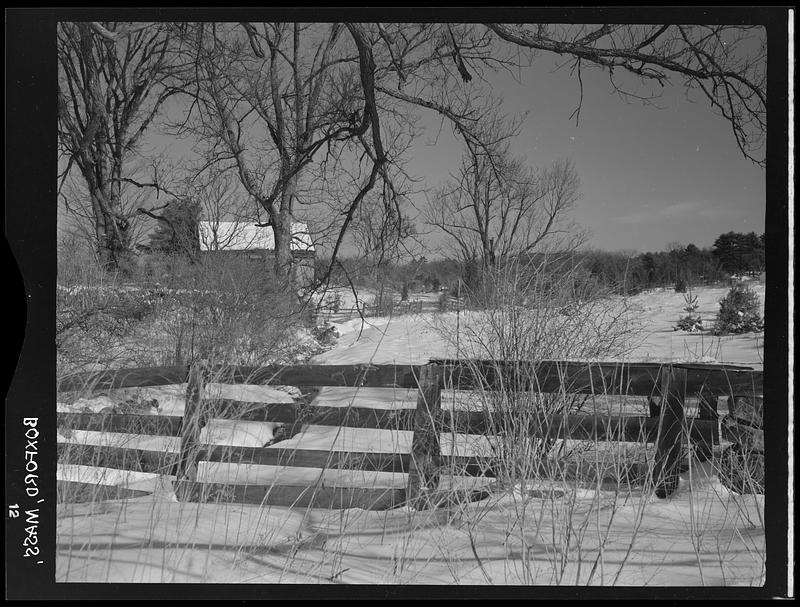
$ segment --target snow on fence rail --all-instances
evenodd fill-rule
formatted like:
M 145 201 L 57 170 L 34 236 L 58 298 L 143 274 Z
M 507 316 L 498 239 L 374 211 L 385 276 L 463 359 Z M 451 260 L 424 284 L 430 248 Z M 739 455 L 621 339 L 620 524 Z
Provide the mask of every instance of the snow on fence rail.
M 442 389 L 643 396 L 650 398 L 650 416 L 574 415 L 532 415 L 529 430 L 534 435 L 581 440 L 651 442 L 656 444 L 654 479 L 658 496 L 664 497 L 675 491 L 684 441 L 687 436 L 707 452 L 724 437 L 741 442 L 742 430 L 760 432 L 763 373 L 741 366 L 700 364 L 616 363 L 433 360 L 426 365 L 309 365 L 256 367 L 207 365 L 156 367 L 76 374 L 59 382 L 59 391 L 89 391 L 188 383 L 183 416 L 104 413 L 58 412 L 59 428 L 180 438 L 178 451 L 129 448 L 125 446 L 58 444 L 59 463 L 174 475 L 177 498 L 189 501 L 215 500 L 290 506 L 384 509 L 411 502 L 417 507 L 438 502 L 437 479 L 443 470 L 463 476 L 494 476 L 492 465 L 473 456 L 441 454 L 439 433 L 484 434 L 498 432 L 498 412 L 441 409 Z M 342 427 L 413 431 L 413 442 L 409 453 L 385 453 L 203 444 L 200 431 L 212 418 L 284 423 L 291 437 L 305 424 Z M 228 484 L 199 482 L 196 475 L 199 461 L 330 469 L 345 466 L 365 471 L 407 473 L 406 489 L 365 487 Z M 331 407 L 311 405 L 317 389 L 324 386 L 413 388 L 418 392 L 416 409 L 379 409 L 364 407 Z M 307 393 L 290 403 L 257 403 L 203 398 L 204 386 L 211 378 L 215 383 L 289 385 L 303 388 Z M 718 423 L 717 404 L 719 397 L 728 397 L 730 423 Z M 699 417 L 687 419 L 683 408 L 687 395 L 699 400 Z M 131 495 L 108 487 L 86 486 L 91 495 Z M 79 483 L 64 481 L 60 487 L 74 489 Z M 468 492 L 461 499 L 481 497 L 481 492 Z M 752 402 L 758 402 L 757 415 L 753 415 Z

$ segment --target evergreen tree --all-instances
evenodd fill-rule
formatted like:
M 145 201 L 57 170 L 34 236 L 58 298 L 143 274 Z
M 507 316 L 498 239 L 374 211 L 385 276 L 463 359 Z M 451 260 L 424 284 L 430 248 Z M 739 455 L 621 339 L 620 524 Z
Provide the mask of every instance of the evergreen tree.
M 184 255 L 194 257 L 199 250 L 199 206 L 189 199 L 180 200 L 175 198 L 166 207 L 158 218 L 159 224 L 150 237 L 151 250 L 166 253 Z
M 733 286 L 726 296 L 720 302 L 720 310 L 713 331 L 715 335 L 734 334 L 763 330 L 764 324 L 760 310 L 760 303 L 757 293 L 745 284 L 740 283 Z
M 765 260 L 765 250 L 763 236 L 758 236 L 754 231 L 742 236 L 744 257 L 747 264 L 747 270 L 753 273 L 759 273 L 764 270 Z
M 746 272 L 759 272 L 763 270 L 764 262 L 764 239 L 753 232 L 745 234 L 730 231 L 721 235 L 715 240 L 713 254 L 724 270 L 732 274 L 742 274 Z
M 651 287 L 656 277 L 656 265 L 654 256 L 651 252 L 647 252 L 641 256 L 642 261 L 642 265 L 646 276 L 647 286 Z

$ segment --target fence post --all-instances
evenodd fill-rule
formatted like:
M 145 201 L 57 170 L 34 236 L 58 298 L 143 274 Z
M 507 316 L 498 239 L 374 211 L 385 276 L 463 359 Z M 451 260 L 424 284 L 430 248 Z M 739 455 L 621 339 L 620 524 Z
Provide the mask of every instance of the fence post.
M 176 496 L 181 501 L 186 501 L 191 493 L 192 485 L 197 478 L 197 464 L 196 459 L 199 448 L 199 440 L 201 431 L 206 422 L 203 409 L 202 402 L 205 384 L 208 376 L 208 366 L 206 361 L 201 361 L 190 367 L 181 434 L 181 440 L 176 483 Z
M 431 363 L 422 367 L 418 381 L 419 391 L 414 420 L 414 433 L 412 443 L 407 489 L 407 501 L 415 503 L 418 508 L 425 508 L 424 497 L 428 491 L 435 490 L 438 485 L 438 475 L 435 459 L 440 455 L 440 445 L 437 423 L 441 406 L 442 370 L 439 365 Z
M 718 418 L 718 396 L 714 394 L 704 386 L 698 394 L 699 412 L 698 419 L 705 420 L 716 421 Z
M 660 374 L 660 389 L 662 397 L 657 440 L 657 445 L 653 478 L 656 485 L 655 492 L 658 497 L 665 498 L 672 494 L 678 487 L 680 459 L 682 455 L 682 449 L 684 434 L 684 403 L 687 374 L 686 370 L 667 365 L 662 368 Z
M 763 426 L 763 397 L 753 394 L 734 394 L 729 397 L 729 414 L 723 420 L 723 430 L 733 444 L 721 454 L 720 479 L 725 486 L 738 493 L 765 493 L 765 465 L 764 456 L 765 444 Z
M 654 418 L 660 417 L 661 407 L 661 403 L 659 398 L 655 396 L 650 396 L 648 399 L 648 405 L 649 417 Z
M 716 422 L 719 416 L 718 411 L 718 396 L 713 394 L 705 385 L 698 394 L 698 416 L 699 420 Z M 701 443 L 695 445 L 694 455 L 702 462 L 710 460 L 713 454 L 713 444 L 707 444 Z

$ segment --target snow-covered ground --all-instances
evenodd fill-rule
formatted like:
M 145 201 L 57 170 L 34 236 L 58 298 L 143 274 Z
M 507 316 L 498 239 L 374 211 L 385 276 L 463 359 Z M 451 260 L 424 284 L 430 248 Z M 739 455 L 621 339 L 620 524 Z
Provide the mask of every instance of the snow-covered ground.
M 637 487 L 576 484 L 568 481 L 529 481 L 529 485 L 495 493 L 487 500 L 426 511 L 260 507 L 255 505 L 178 503 L 168 477 L 83 466 L 59 466 L 57 478 L 132 487 L 153 493 L 129 499 L 59 506 L 57 581 L 136 582 L 440 584 L 531 584 L 670 586 L 705 585 L 762 585 L 765 571 L 764 496 L 733 494 L 720 483 L 710 464 L 693 461 L 674 495 L 664 501 Z M 481 322 L 475 312 L 449 315 L 411 315 L 350 321 L 337 326 L 340 336 L 335 347 L 313 359 L 319 364 L 382 363 L 420 363 L 458 353 L 440 330 L 454 322 Z M 627 360 L 697 360 L 736 363 L 761 368 L 763 334 L 718 338 L 672 331 L 673 324 L 682 315 L 683 295 L 665 291 L 639 295 L 627 302 L 640 316 L 642 329 L 633 339 Z M 348 470 L 201 463 L 197 478 L 205 481 L 403 488 L 405 474 Z M 269 447 L 397 453 L 410 451 L 412 432 L 306 425 L 300 434 Z M 408 409 L 416 407 L 415 391 L 383 388 L 323 388 L 314 405 Z M 201 438 L 219 444 L 263 446 L 273 438 L 274 424 L 212 420 Z M 58 435 L 60 443 L 105 444 L 177 452 L 179 438 L 72 431 L 71 436 Z M 211 385 L 208 396 L 255 402 L 291 402 L 288 393 L 268 387 Z M 121 391 L 160 401 L 155 415 L 181 415 L 184 409 L 184 385 Z M 711 321 L 725 289 L 698 289 L 701 316 Z M 442 452 L 467 453 L 479 447 L 480 439 L 442 435 Z M 59 410 L 100 411 L 111 402 L 102 398 L 59 405 Z M 763 302 L 764 288 L 755 286 Z
M 364 289 L 355 293 L 351 287 L 331 287 L 321 293 L 315 294 L 312 298 L 314 305 L 331 306 L 338 306 L 341 310 L 353 308 L 355 306 L 374 305 L 378 293 L 371 289 Z
M 762 585 L 764 571 L 763 498 L 730 495 L 702 465 L 683 475 L 681 489 L 667 501 L 633 490 L 624 493 L 545 484 L 530 487 L 526 500 L 518 491 L 455 508 L 412 512 L 400 509 L 384 511 L 299 509 L 212 504 L 182 504 L 158 495 L 70 507 L 59 522 L 59 556 L 57 574 L 58 581 L 258 583 L 457 584 L 535 584 L 651 586 L 728 585 Z M 527 519 L 521 530 L 520 518 L 523 502 Z
M 630 338 L 631 346 L 626 355 L 627 360 L 640 362 L 681 361 L 731 363 L 763 369 L 763 332 L 714 337 L 708 331 L 693 333 L 673 330 L 677 320 L 687 313 L 682 310 L 685 305 L 684 295 L 667 289 L 650 292 L 629 298 L 625 302 L 638 321 L 639 329 Z M 340 325 L 335 325 L 341 337 L 335 347 L 315 357 L 312 362 L 319 364 L 352 364 L 366 362 L 377 364 L 423 364 L 430 358 L 458 357 L 458 349 L 451 338 L 446 337 L 447 329 L 455 330 L 457 322 L 470 326 L 481 325 L 481 313 L 467 311 L 458 315 L 454 312 L 438 315 L 407 315 L 377 318 L 355 319 Z M 727 288 L 702 288 L 694 291 L 699 305 L 697 312 L 710 330 L 719 307 L 719 301 L 727 292 Z M 760 299 L 763 313 L 764 284 L 753 286 Z
M 684 295 L 670 290 L 656 291 L 634 297 L 630 300 L 631 306 L 640 310 L 646 320 L 643 333 L 644 341 L 630 352 L 630 360 L 656 360 L 722 362 L 746 365 L 758 369 L 763 369 L 763 332 L 715 337 L 709 334 L 719 308 L 719 301 L 728 293 L 728 288 L 697 288 L 692 294 L 697 296 L 698 308 L 694 314 L 701 316 L 706 331 L 699 333 L 691 333 L 673 330 L 677 320 L 687 314 L 682 310 L 685 305 Z M 761 303 L 761 312 L 764 317 L 765 284 L 752 284 L 751 288 L 756 292 Z

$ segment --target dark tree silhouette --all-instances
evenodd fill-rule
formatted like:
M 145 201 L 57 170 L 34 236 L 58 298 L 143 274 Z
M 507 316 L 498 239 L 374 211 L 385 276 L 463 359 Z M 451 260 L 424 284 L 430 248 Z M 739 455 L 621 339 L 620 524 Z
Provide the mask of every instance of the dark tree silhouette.
M 182 254 L 194 259 L 199 251 L 199 232 L 198 228 L 200 211 L 198 203 L 187 199 L 175 199 L 167 204 L 160 215 L 156 215 L 149 212 L 147 214 L 158 220 L 159 224 L 150 237 L 150 244 L 151 250 L 170 254 Z
M 746 272 L 759 272 L 763 271 L 765 260 L 765 250 L 763 245 L 764 239 L 753 232 L 747 233 L 739 233 L 731 231 L 720 235 L 714 242 L 713 255 L 727 272 L 740 275 Z

